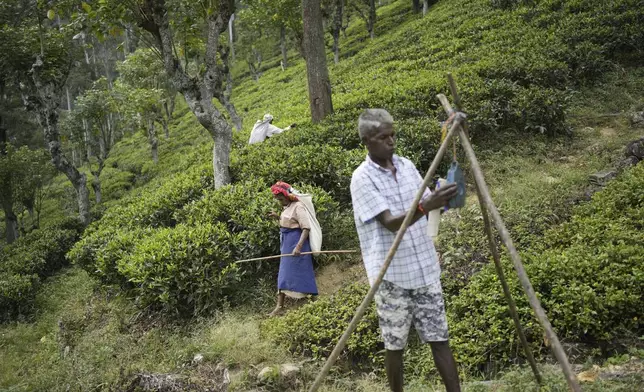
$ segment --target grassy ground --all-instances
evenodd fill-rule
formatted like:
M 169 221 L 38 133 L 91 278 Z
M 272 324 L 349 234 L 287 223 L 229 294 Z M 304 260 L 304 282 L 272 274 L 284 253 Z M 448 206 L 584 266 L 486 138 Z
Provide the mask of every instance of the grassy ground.
M 192 320 L 186 324 L 171 324 L 142 312 L 115 291 L 102 288 L 83 271 L 73 267 L 47 282 L 38 299 L 38 313 L 33 322 L 0 325 L 0 391 L 49 390 L 53 391 L 117 389 L 121 382 L 137 372 L 180 373 L 203 383 L 208 376 L 209 368 L 220 362 L 229 367 L 233 390 L 257 390 L 255 376 L 263 367 L 289 362 L 302 364 L 303 369 L 297 389 L 314 377 L 320 365 L 292 355 L 283 348 L 261 338 L 259 324 L 272 305 L 274 287 L 269 287 L 248 307 L 225 311 L 208 319 Z M 570 120 L 573 136 L 550 139 L 544 136 L 506 133 L 490 136 L 475 146 L 494 197 L 505 216 L 529 208 L 544 209 L 548 225 L 564 219 L 569 206 L 564 205 L 554 214 L 549 207 L 554 201 L 544 198 L 558 188 L 572 204 L 582 198 L 588 175 L 610 166 L 627 142 L 644 135 L 643 130 L 628 127 L 627 113 L 644 108 L 644 70 L 626 69 L 607 74 L 599 86 L 581 89 L 574 98 Z M 165 176 L 210 159 L 212 140 L 203 132 L 185 106 L 179 104 L 170 139 L 160 138 L 158 166 L 152 165 L 144 134 L 135 134 L 114 147 L 104 175 L 104 190 L 111 188 L 122 192 L 156 186 Z M 245 141 L 254 121 L 268 111 L 276 115 L 276 124 L 282 126 L 308 118 L 303 61 L 296 61 L 285 73 L 276 68 L 267 71 L 257 84 L 247 78 L 235 88 L 234 97 L 238 109 L 245 118 L 244 131 L 235 137 L 237 145 Z M 367 57 L 385 46 L 387 38 L 381 35 L 373 44 L 367 39 L 363 22 L 350 25 L 342 55 L 344 63 L 329 66 L 339 103 L 350 107 L 352 81 L 338 78 L 360 62 L 390 72 L 384 65 L 371 64 Z M 483 383 L 465 377 L 467 391 L 537 391 L 528 369 L 518 368 L 504 372 L 495 382 Z M 585 391 L 634 391 L 643 383 L 641 361 L 621 357 L 612 362 L 629 369 L 625 377 L 608 380 L 597 379 L 587 384 Z M 355 259 L 353 263 L 327 265 L 319 271 L 318 278 L 321 295 L 330 294 L 343 285 L 365 277 L 363 269 Z M 332 373 L 324 391 L 387 391 L 381 374 Z M 51 195 L 43 210 L 43 222 L 75 211 L 71 187 L 63 177 L 58 177 L 51 188 Z M 419 19 L 409 13 L 410 3 L 398 1 L 379 9 L 378 31 L 393 31 Z M 477 214 L 475 199 L 470 195 L 467 209 L 447 217 L 443 226 L 446 234 L 462 232 Z M 543 364 L 549 391 L 566 391 L 563 379 L 554 366 Z M 539 235 L 539 230 L 529 231 L 539 225 L 518 219 L 514 232 L 520 234 L 519 243 L 529 244 L 531 235 Z M 455 249 L 442 249 L 446 268 L 464 261 L 470 264 L 471 255 Z M 436 381 L 409 380 L 408 391 L 442 390 Z M 117 202 L 118 194 L 105 191 L 107 205 Z M 198 352 L 204 355 L 203 364 L 195 365 L 191 361 Z M 285 385 L 266 385 L 259 390 L 284 390 Z M 362 49 L 370 45 L 372 49 L 351 60 Z M 377 72 L 370 70 L 366 75 L 376 80 Z M 275 86 L 285 87 L 276 95 Z
M 36 322 L 28 324 L 15 324 L 0 327 L 0 391 L 68 391 L 113 390 L 134 373 L 180 373 L 197 382 L 207 383 L 205 375 L 215 364 L 223 363 L 230 369 L 231 390 L 241 391 L 256 390 L 256 376 L 263 367 L 289 363 L 302 364 L 302 373 L 297 385 L 301 387 L 312 380 L 319 365 L 291 355 L 282 348 L 262 339 L 259 332 L 259 323 L 262 317 L 258 310 L 265 311 L 268 304 L 251 309 L 238 309 L 213 318 L 200 320 L 189 325 L 164 325 L 158 320 L 146 318 L 128 303 L 103 290 L 82 270 L 71 269 L 48 282 L 39 299 L 40 314 Z M 581 370 L 591 369 L 590 379 L 596 378 L 586 384 L 586 391 L 631 391 L 644 380 L 642 361 L 627 355 L 606 362 L 602 371 L 608 375 L 613 374 L 613 380 L 593 376 L 590 362 Z M 538 391 L 529 369 L 515 368 L 506 372 L 493 383 L 464 378 L 465 391 Z M 387 391 L 383 379 L 375 374 L 331 374 L 323 392 L 362 391 Z M 566 391 L 565 381 L 554 365 L 540 365 L 549 391 Z M 412 379 L 408 386 L 408 391 L 442 391 L 436 380 L 430 383 Z M 293 384 L 277 384 L 262 390 L 280 390 Z M 192 362 L 195 354 L 203 354 L 204 360 L 199 365 Z

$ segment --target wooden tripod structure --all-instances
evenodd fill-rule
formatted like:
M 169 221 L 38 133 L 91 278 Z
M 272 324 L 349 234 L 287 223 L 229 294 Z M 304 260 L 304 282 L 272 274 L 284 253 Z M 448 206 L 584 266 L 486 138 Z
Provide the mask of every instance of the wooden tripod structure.
M 453 117 L 453 121 L 448 132 L 424 178 L 423 184 L 417 193 L 386 257 L 378 276 L 360 305 L 355 312 L 354 316 L 310 388 L 308 392 L 316 392 L 322 384 L 324 379 L 344 348 L 350 336 L 357 326 L 377 291 L 411 221 L 424 192 L 430 183 L 453 137 L 458 136 L 462 146 L 471 165 L 484 224 L 496 270 L 523 348 L 537 381 L 541 384 L 541 378 L 534 358 L 520 323 L 515 303 L 512 297 L 503 272 L 492 224 L 495 226 L 503 243 L 507 249 L 521 284 L 536 317 L 544 330 L 554 355 L 560 365 L 570 389 L 574 392 L 582 392 L 579 384 L 561 344 L 549 320 L 538 299 L 508 231 L 492 199 L 480 166 L 469 140 L 465 115 L 454 110 L 444 95 L 440 93 L 437 97 L 448 115 Z M 457 109 L 459 108 L 460 100 L 454 79 L 448 73 L 448 78 L 452 95 Z

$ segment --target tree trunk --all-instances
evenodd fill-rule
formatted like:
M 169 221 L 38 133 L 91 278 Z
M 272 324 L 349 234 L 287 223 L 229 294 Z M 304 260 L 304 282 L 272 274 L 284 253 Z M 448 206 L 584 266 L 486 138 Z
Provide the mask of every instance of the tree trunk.
M 86 153 L 86 159 L 88 163 L 90 159 L 92 155 L 91 142 L 92 144 L 91 137 L 89 130 L 89 125 L 86 119 L 83 118 L 82 120 L 84 132 L 85 132 L 84 136 Z
M 427 13 L 429 8 L 429 0 L 423 0 L 423 6 L 422 13 L 424 17 Z
M 335 12 L 333 20 L 333 26 L 332 31 L 333 41 L 334 63 L 337 64 L 339 63 L 339 43 L 340 35 L 342 28 L 343 14 L 343 10 L 344 0 L 335 0 Z
M 164 130 L 165 138 L 169 140 L 169 122 L 171 121 L 172 117 L 172 113 L 174 105 L 174 101 L 172 98 L 171 102 L 168 102 L 168 100 L 164 101 L 163 104 L 165 115 L 160 115 L 161 119 L 160 119 Z
M 222 87 L 225 83 L 229 72 L 227 65 L 227 61 L 223 61 L 223 66 L 219 63 L 218 58 L 228 57 L 223 48 L 228 45 L 222 45 L 220 41 L 221 34 L 226 32 L 228 22 L 235 8 L 235 2 L 231 0 L 218 2 L 218 10 L 206 17 L 207 23 L 205 53 L 205 72 L 199 77 L 193 77 L 188 74 L 175 54 L 176 53 L 166 5 L 163 0 L 146 0 L 138 9 L 140 27 L 151 33 L 156 41 L 156 45 L 161 54 L 165 70 L 176 90 L 182 93 L 189 107 L 201 125 L 209 132 L 215 143 L 213 150 L 214 180 L 216 189 L 230 182 L 229 167 L 229 159 L 232 142 L 232 131 L 222 114 L 213 103 L 213 99 L 222 95 Z
M 164 132 L 165 138 L 168 139 L 169 139 L 169 124 L 167 119 L 163 118 L 162 117 L 161 122 Z
M 228 127 L 228 133 L 222 132 L 216 134 L 214 139 L 213 156 L 213 164 L 215 187 L 216 189 L 221 187 L 230 183 L 231 180 L 229 170 L 230 155 L 232 140 L 232 131 L 230 127 Z
M 32 229 L 32 230 L 38 228 L 35 223 L 34 220 L 35 220 L 35 216 L 34 214 L 35 212 L 33 207 L 31 208 L 27 208 L 27 211 L 30 218 Z
M 419 13 L 421 10 L 420 0 L 412 0 L 413 4 L 413 12 L 415 13 Z
M 230 100 L 230 95 L 231 97 L 233 87 L 232 82 L 232 75 L 228 74 L 226 91 L 221 94 L 217 97 L 219 101 L 225 108 L 230 116 L 231 120 L 235 127 L 236 131 L 240 131 L 242 128 L 242 119 L 238 115 L 234 106 Z
M 254 47 L 252 51 L 254 56 L 257 63 L 256 70 L 258 75 L 261 75 L 261 71 L 262 57 L 261 51 L 257 51 Z
M 101 186 L 100 177 L 100 172 L 98 171 L 94 171 L 92 172 L 93 176 L 93 179 L 91 183 L 93 189 L 95 193 L 95 199 L 97 204 L 100 204 L 102 200 Z
M 288 67 L 288 58 L 287 54 L 286 37 L 286 29 L 284 25 L 283 24 L 280 28 L 280 46 L 282 58 L 282 66 L 284 69 Z
M 76 167 L 70 163 L 63 152 L 58 125 L 58 109 L 61 86 L 65 84 L 58 81 L 45 81 L 41 79 L 44 63 L 39 55 L 31 68 L 31 73 L 35 89 L 35 94 L 23 94 L 23 100 L 26 107 L 36 113 L 40 124 L 43 128 L 45 138 L 53 165 L 69 179 L 77 193 L 80 220 L 85 225 L 90 224 L 90 203 L 86 175 L 78 171 Z
M 17 217 L 13 211 L 13 194 L 11 184 L 11 173 L 4 173 L 9 177 L 2 180 L 6 184 L 0 191 L 2 194 L 0 198 L 2 201 L 2 208 L 4 212 L 5 220 L 5 236 L 7 244 L 10 244 L 18 238 L 19 234 Z M 6 156 L 8 154 L 7 143 L 7 130 L 4 125 L 4 118 L 0 115 L 0 155 Z
M 77 153 L 75 143 L 71 143 L 72 163 L 74 166 L 78 165 Z M 65 87 L 66 92 L 67 110 L 69 112 L 71 112 L 72 108 L 72 104 L 70 92 L 68 87 Z M 75 134 L 74 136 L 73 130 L 70 136 L 71 136 L 72 141 L 76 139 Z
M 254 61 L 248 61 L 247 59 L 247 64 L 248 64 L 251 75 L 255 81 L 256 82 L 258 82 L 259 77 L 256 70 L 254 65 Z
M 158 139 L 156 133 L 155 125 L 153 120 L 149 120 L 148 127 L 148 139 L 151 149 L 151 153 L 154 164 L 158 164 Z
M 228 25 L 229 39 L 229 44 L 231 52 L 231 60 L 234 64 L 235 60 L 234 39 L 234 21 L 236 17 L 237 16 L 233 13 L 230 18 L 229 21 Z
M 369 22 L 368 20 L 370 39 L 374 40 L 375 36 L 376 11 L 375 0 L 370 0 L 369 17 Z
M 236 131 L 240 131 L 242 128 L 242 122 L 241 118 L 237 115 L 236 110 L 234 106 L 230 101 L 228 98 L 222 98 L 220 101 L 230 115 L 232 123 L 234 124 Z
M 320 0 L 303 0 L 302 4 L 304 35 L 303 43 L 306 56 L 307 74 L 310 107 L 312 120 L 315 123 L 322 121 L 325 117 L 333 112 L 331 93 L 331 86 L 326 61 L 326 55 L 324 43 L 324 34 L 320 4 Z
M 19 236 L 18 226 L 18 222 L 17 217 L 13 211 L 13 203 L 11 198 L 3 197 L 2 200 L 2 207 L 4 212 L 5 226 L 6 230 L 5 235 L 6 243 L 9 244 L 13 243 Z

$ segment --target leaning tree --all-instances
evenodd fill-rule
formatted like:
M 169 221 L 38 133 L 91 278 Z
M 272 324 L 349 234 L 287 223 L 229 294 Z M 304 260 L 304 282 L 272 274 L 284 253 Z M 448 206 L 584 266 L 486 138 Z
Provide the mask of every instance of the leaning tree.
M 96 31 L 107 32 L 117 28 L 136 25 L 145 35 L 141 34 L 140 38 L 155 51 L 163 63 L 163 68 L 174 88 L 183 95 L 190 109 L 204 129 L 208 132 L 214 141 L 213 160 L 215 187 L 220 187 L 230 182 L 229 164 L 232 141 L 232 129 L 224 114 L 213 101 L 217 99 L 237 129 L 241 129 L 241 121 L 231 101 L 232 87 L 232 79 L 229 67 L 229 44 L 226 34 L 229 21 L 235 10 L 235 0 L 103 0 L 96 5 L 97 9 L 86 12 L 88 25 L 92 25 Z
M 16 0 L 9 2 L 0 2 L 0 67 L 4 74 L 5 81 L 19 87 L 25 107 L 36 116 L 43 130 L 45 142 L 53 163 L 57 170 L 66 175 L 76 191 L 78 202 L 80 219 L 84 225 L 90 222 L 90 206 L 86 175 L 78 170 L 63 152 L 58 122 L 59 118 L 59 108 L 65 84 L 76 55 L 73 38 L 77 24 L 62 22 L 69 19 L 57 17 L 56 12 L 50 8 L 47 1 Z M 56 2 L 59 12 L 71 13 L 74 5 L 71 0 Z

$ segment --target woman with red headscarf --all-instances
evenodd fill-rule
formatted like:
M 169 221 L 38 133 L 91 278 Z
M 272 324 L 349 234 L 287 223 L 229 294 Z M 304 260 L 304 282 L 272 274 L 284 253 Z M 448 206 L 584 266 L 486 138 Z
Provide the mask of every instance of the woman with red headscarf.
M 296 298 L 303 298 L 309 295 L 318 295 L 311 255 L 301 255 L 302 252 L 310 252 L 311 248 L 308 237 L 311 227 L 309 216 L 305 206 L 300 202 L 289 184 L 282 182 L 278 182 L 271 187 L 271 191 L 284 209 L 279 217 L 280 227 L 280 254 L 293 254 L 295 256 L 281 257 L 278 278 L 278 294 L 276 307 L 270 315 L 275 316 L 283 309 L 285 296 Z

